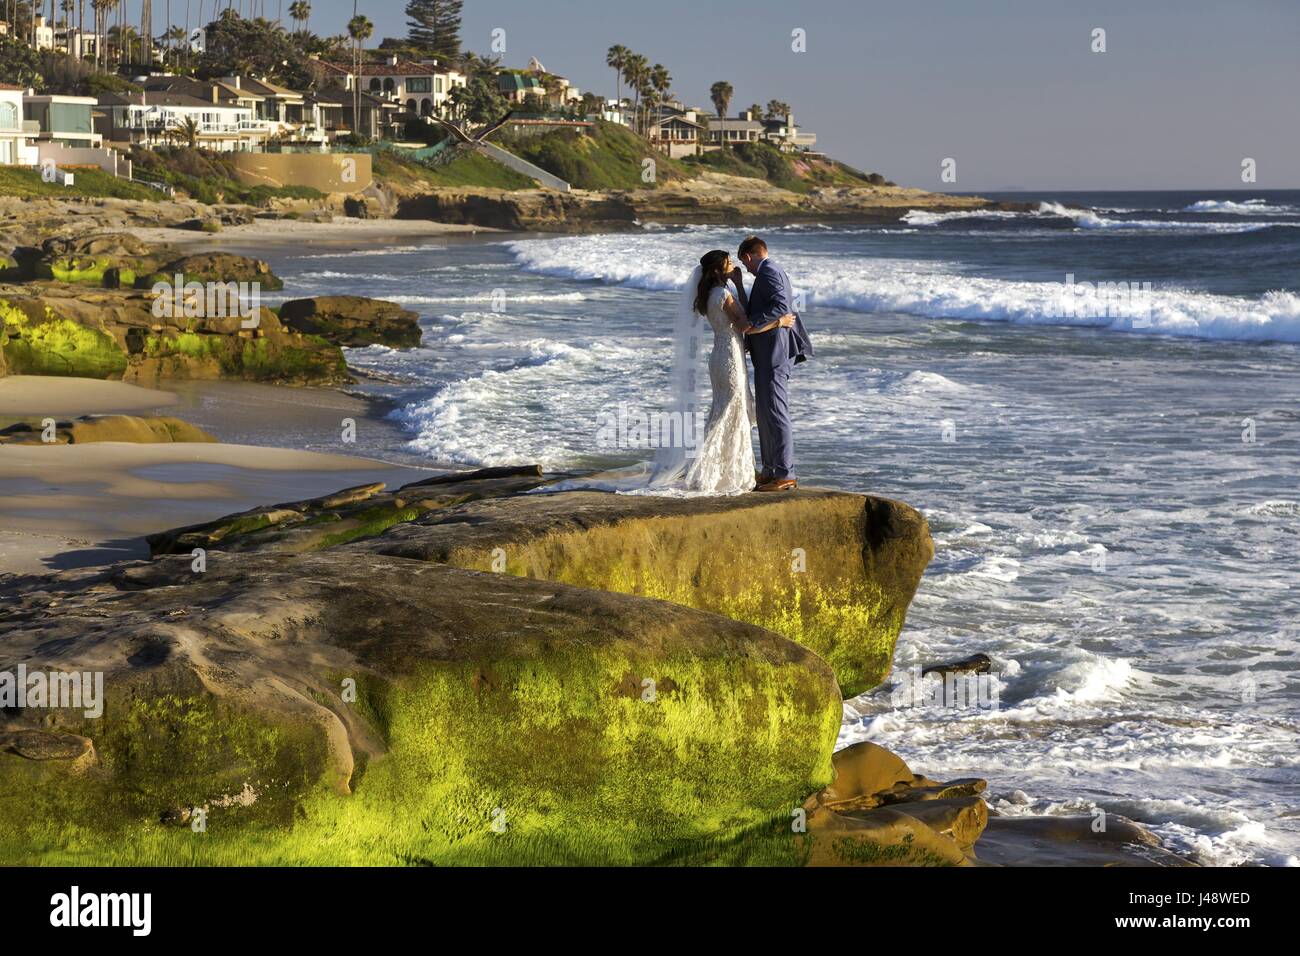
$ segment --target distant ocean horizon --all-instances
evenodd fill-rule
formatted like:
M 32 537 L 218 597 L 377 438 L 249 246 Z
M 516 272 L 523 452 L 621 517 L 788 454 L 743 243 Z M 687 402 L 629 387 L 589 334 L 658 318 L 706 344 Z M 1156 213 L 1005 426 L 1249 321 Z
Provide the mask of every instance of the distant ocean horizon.
M 598 419 L 622 403 L 653 410 L 666 402 L 663 364 L 677 291 L 700 255 L 759 231 L 795 283 L 818 355 L 792 377 L 800 482 L 904 499 L 928 516 L 937 552 L 914 603 L 896 655 L 895 673 L 983 652 L 1002 679 L 998 709 L 895 708 L 888 684 L 847 704 L 840 744 L 875 739 L 931 777 L 983 776 L 990 780 L 990 804 L 1002 813 L 1086 812 L 1097 805 L 1148 824 L 1171 847 L 1209 864 L 1300 864 L 1300 658 L 1300 588 L 1295 588 L 1300 510 L 1300 190 L 1237 189 L 1188 191 L 1020 191 L 980 195 L 1034 204 L 1030 212 L 913 212 L 891 225 L 674 226 L 645 223 L 638 232 L 572 236 L 496 236 L 474 242 L 441 240 L 357 251 L 293 250 L 269 256 L 293 294 L 359 294 L 393 300 L 421 313 L 425 346 L 402 352 L 379 347 L 349 350 L 348 362 L 377 376 L 360 388 L 393 404 L 393 429 L 357 452 L 397 461 L 461 467 L 537 462 L 551 469 L 606 468 L 649 458 L 649 450 L 598 448 Z

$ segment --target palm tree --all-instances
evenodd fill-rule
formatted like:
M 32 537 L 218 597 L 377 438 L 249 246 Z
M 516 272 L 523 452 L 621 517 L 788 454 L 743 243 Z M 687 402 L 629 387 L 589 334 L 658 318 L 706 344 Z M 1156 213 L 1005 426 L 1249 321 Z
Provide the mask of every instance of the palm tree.
M 360 74 L 362 53 L 364 42 L 372 37 L 374 28 L 373 24 L 365 15 L 354 15 L 348 23 L 348 33 L 353 42 L 354 50 L 354 119 L 353 130 L 355 135 L 360 123 Z
M 634 115 L 638 130 L 640 125 L 639 116 L 641 97 L 644 81 L 649 69 L 648 59 L 644 56 L 639 54 L 629 54 L 625 60 L 624 75 L 629 85 L 635 93 Z
M 768 102 L 766 109 L 766 119 L 778 119 L 784 121 L 788 115 L 792 112 L 790 107 L 787 103 L 774 99 Z
M 624 69 L 626 66 L 628 57 L 632 55 L 630 49 L 623 45 L 619 44 L 609 47 L 606 60 L 607 65 L 615 71 L 616 79 L 616 101 L 621 107 L 621 83 Z
M 197 123 L 192 116 L 186 116 L 173 130 L 174 134 L 185 143 L 188 148 L 192 149 L 196 148 L 199 134 L 199 128 Z
M 719 81 L 713 84 L 710 89 L 710 97 L 720 120 L 724 119 L 735 91 L 729 82 Z
M 302 24 L 299 28 L 299 32 L 305 32 L 311 13 L 311 4 L 305 0 L 295 0 L 290 4 L 289 11 L 291 19 L 297 24 Z

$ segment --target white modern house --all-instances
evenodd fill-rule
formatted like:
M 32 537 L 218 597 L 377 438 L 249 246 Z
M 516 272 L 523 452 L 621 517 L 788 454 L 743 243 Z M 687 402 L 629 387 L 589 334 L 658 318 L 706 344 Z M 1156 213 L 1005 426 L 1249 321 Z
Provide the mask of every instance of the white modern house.
M 38 162 L 38 150 L 31 142 L 36 134 L 36 124 L 24 119 L 24 88 L 0 83 L 0 165 L 36 166 Z
M 107 94 L 99 98 L 99 111 L 102 115 L 101 130 L 107 140 L 116 144 L 184 144 L 192 129 L 196 146 L 224 152 L 261 150 L 273 130 L 268 121 L 257 118 L 255 106 L 229 97 L 219 85 L 209 85 L 209 96 L 205 99 L 179 92 L 163 91 Z
M 38 131 L 34 138 L 41 143 L 49 143 L 71 148 L 97 148 L 102 145 L 102 135 L 95 130 L 93 114 L 98 102 L 92 97 L 57 95 L 30 95 L 24 97 L 23 108 L 25 118 L 35 123 Z

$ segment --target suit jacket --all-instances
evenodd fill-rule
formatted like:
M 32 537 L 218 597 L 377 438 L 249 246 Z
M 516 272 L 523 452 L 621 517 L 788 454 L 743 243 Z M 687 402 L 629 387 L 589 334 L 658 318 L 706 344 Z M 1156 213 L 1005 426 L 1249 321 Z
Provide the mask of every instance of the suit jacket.
M 788 329 L 776 328 L 764 333 L 745 336 L 746 347 L 750 352 L 756 369 L 769 369 L 803 362 L 813 356 L 813 350 L 809 336 L 800 318 L 793 308 L 794 294 L 788 274 L 769 258 L 762 261 L 758 269 L 747 301 L 747 317 L 752 325 L 761 326 L 789 314 L 795 314 L 795 325 Z

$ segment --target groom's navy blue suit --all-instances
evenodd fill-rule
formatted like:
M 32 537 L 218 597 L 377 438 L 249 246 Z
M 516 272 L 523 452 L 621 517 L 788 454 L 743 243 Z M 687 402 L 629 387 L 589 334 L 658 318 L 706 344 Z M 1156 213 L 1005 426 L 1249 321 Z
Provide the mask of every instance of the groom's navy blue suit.
M 805 361 L 813 355 L 810 339 L 794 307 L 794 294 L 788 275 L 770 259 L 764 259 L 757 268 L 747 304 L 747 316 L 752 326 L 763 326 L 788 314 L 795 314 L 795 324 L 789 329 L 778 327 L 764 333 L 746 336 L 746 346 L 751 354 L 755 377 L 755 395 L 763 473 L 777 479 L 795 478 L 793 455 L 793 438 L 788 399 L 788 378 L 794 365 Z

